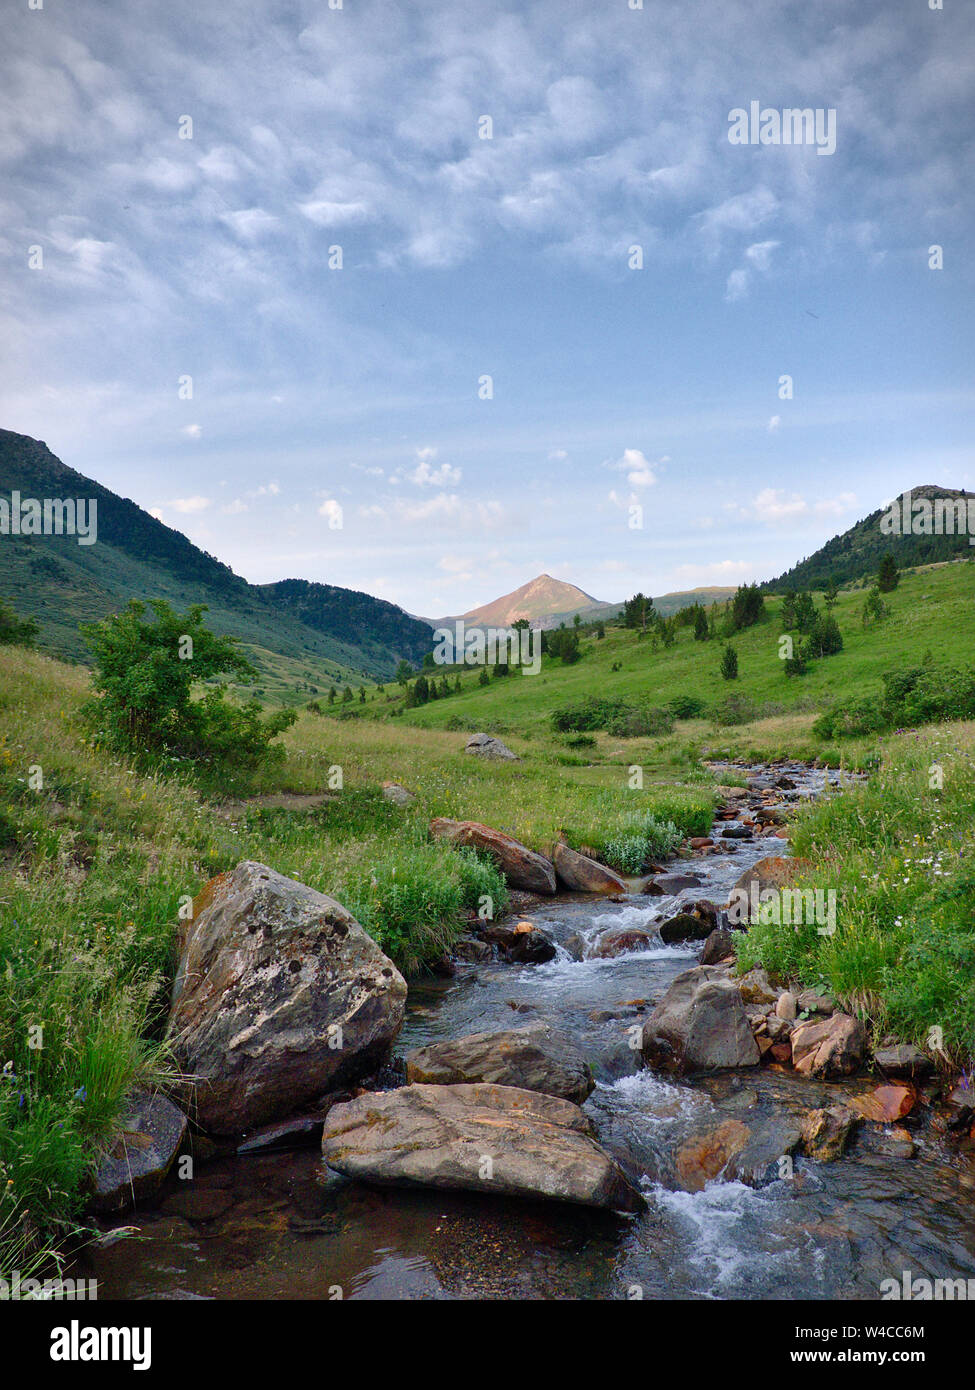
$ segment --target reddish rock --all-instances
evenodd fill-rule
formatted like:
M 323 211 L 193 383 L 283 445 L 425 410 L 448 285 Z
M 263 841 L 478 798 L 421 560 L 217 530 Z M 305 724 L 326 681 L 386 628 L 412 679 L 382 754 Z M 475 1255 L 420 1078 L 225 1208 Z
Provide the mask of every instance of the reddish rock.
M 867 1094 L 851 1098 L 849 1104 L 865 1119 L 880 1123 L 891 1123 L 902 1118 L 911 1113 L 917 1101 L 916 1092 L 910 1086 L 882 1086 Z
M 791 1036 L 793 1065 L 802 1075 L 826 1078 L 849 1075 L 857 1071 L 862 1063 L 866 1046 L 865 1032 L 859 1020 L 843 1013 L 837 1013 L 821 1021 L 801 1024 L 794 1029 Z
M 456 820 L 440 817 L 430 821 L 430 832 L 433 837 L 445 839 L 457 846 L 471 846 L 489 853 L 494 858 L 506 879 L 513 887 L 543 894 L 554 894 L 556 890 L 555 870 L 551 861 L 502 832 L 477 822 Z
M 554 846 L 553 861 L 556 877 L 569 890 L 613 895 L 626 893 L 626 884 L 622 878 L 606 866 L 572 849 L 561 840 Z
M 620 928 L 607 930 L 600 935 L 589 952 L 589 958 L 604 959 L 614 958 L 627 952 L 650 949 L 654 944 L 654 938 L 647 932 L 638 928 Z

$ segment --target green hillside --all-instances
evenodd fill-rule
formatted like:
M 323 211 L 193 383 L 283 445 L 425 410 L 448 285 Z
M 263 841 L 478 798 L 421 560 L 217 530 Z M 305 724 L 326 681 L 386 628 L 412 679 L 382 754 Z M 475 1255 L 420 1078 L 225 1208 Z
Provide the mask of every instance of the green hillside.
M 903 572 L 898 589 L 884 596 L 891 606 L 888 618 L 865 628 L 862 619 L 864 589 L 841 590 L 833 611 L 844 639 L 842 652 L 810 662 L 805 675 L 787 678 L 779 652 L 781 598 L 766 596 L 764 620 L 730 638 L 739 657 L 739 678 L 726 682 L 719 670 L 725 638 L 696 642 L 690 628 L 680 629 L 672 648 L 657 647 L 630 629 L 606 627 L 606 638 L 583 637 L 581 659 L 571 666 L 543 656 L 539 675 L 494 676 L 482 687 L 475 671 L 461 671 L 461 692 L 402 712 L 402 720 L 429 728 L 481 729 L 516 733 L 528 737 L 551 736 L 551 713 L 556 708 L 594 694 L 661 707 L 680 694 L 696 697 L 709 707 L 732 696 L 750 707 L 757 717 L 822 709 L 833 699 L 871 692 L 889 671 L 919 664 L 926 655 L 938 666 L 970 661 L 975 650 L 975 561 L 969 560 Z M 822 594 L 816 594 L 817 607 L 822 608 Z
M 968 556 L 971 552 L 968 534 L 885 534 L 880 525 L 885 508 L 879 508 L 841 535 L 834 537 L 811 556 L 802 560 L 779 577 L 763 585 L 763 589 L 777 591 L 823 588 L 832 578 L 841 585 L 875 574 L 881 557 L 888 552 L 893 553 L 899 568 L 915 567 Z M 910 495 L 914 501 L 941 499 L 968 499 L 966 492 L 930 485 L 913 488 Z M 900 494 L 897 504 L 902 505 L 905 494 Z
M 418 662 L 431 645 L 429 628 L 392 604 L 355 591 L 295 579 L 257 587 L 134 504 L 63 464 L 42 442 L 8 431 L 0 431 L 0 496 L 19 491 L 23 498 L 84 498 L 97 500 L 97 544 L 81 545 L 73 535 L 0 536 L 0 591 L 23 617 L 33 617 L 41 627 L 39 646 L 55 655 L 84 661 L 86 652 L 77 625 L 119 610 L 132 598 L 161 597 L 179 609 L 200 601 L 209 605 L 208 625 L 218 632 L 234 635 L 250 647 L 266 685 L 280 694 L 291 683 L 300 687 L 389 678 L 402 658 Z M 263 653 L 274 653 L 281 661 L 270 665 Z M 281 662 L 291 679 L 281 683 Z

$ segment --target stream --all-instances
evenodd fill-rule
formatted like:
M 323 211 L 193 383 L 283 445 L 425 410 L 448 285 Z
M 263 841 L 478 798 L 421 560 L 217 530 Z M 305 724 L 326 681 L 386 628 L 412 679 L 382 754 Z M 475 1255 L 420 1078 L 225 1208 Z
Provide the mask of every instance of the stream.
M 82 1254 L 83 1274 L 98 1278 L 100 1298 L 239 1299 L 595 1298 L 876 1299 L 884 1278 L 975 1278 L 975 1153 L 934 1131 L 927 1111 L 909 1125 L 915 1156 L 903 1157 L 884 1126 L 864 1124 L 844 1158 L 827 1164 L 796 1156 L 790 1175 L 756 1187 L 716 1178 L 698 1191 L 684 1190 L 675 1159 L 683 1142 L 732 1118 L 753 1128 L 797 1116 L 878 1084 L 874 1078 L 815 1083 L 771 1066 L 690 1078 L 667 1078 L 644 1069 L 627 1040 L 679 973 L 697 962 L 701 942 L 634 951 L 611 959 L 574 959 L 563 949 L 545 966 L 459 965 L 455 976 L 412 982 L 398 1054 L 425 1043 L 536 1020 L 550 1021 L 579 1040 L 598 1082 L 584 1108 L 594 1121 L 600 1141 L 643 1188 L 647 1212 L 632 1218 L 558 1204 L 463 1193 L 370 1188 L 327 1172 L 316 1146 L 223 1159 L 200 1166 L 192 1184 L 170 1178 L 153 1207 L 103 1224 L 105 1243 Z M 561 946 L 576 933 L 588 940 L 609 926 L 652 928 L 688 902 L 704 898 L 722 905 L 741 871 L 767 854 L 788 854 L 788 841 L 758 835 L 754 840 L 719 840 L 734 850 L 675 862 L 667 872 L 696 875 L 699 884 L 665 896 L 628 895 L 621 903 L 570 894 L 539 905 L 526 914 Z M 782 804 L 820 794 L 836 774 L 791 766 L 744 769 L 760 787 L 786 771 L 795 788 L 781 792 Z M 716 824 L 715 839 L 735 821 Z

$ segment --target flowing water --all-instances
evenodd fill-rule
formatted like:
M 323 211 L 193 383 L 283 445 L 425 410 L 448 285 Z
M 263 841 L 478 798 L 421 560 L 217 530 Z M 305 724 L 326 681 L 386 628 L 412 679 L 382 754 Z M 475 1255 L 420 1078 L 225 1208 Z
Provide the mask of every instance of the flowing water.
M 766 1066 L 699 1079 L 669 1079 L 642 1069 L 628 1038 L 677 974 L 696 962 L 700 944 L 651 948 L 609 959 L 573 959 L 562 945 L 575 933 L 589 940 L 611 925 L 651 928 L 688 901 L 704 898 L 723 904 L 740 871 L 768 853 L 788 853 L 784 840 L 765 837 L 734 842 L 737 851 L 676 863 L 673 872 L 693 872 L 701 883 L 669 897 L 630 896 L 623 903 L 563 897 L 528 914 L 561 945 L 557 958 L 544 966 L 460 966 L 455 977 L 413 983 L 398 1053 L 430 1041 L 537 1020 L 551 1021 L 581 1042 L 598 1082 L 586 1105 L 602 1142 L 642 1186 L 649 1205 L 643 1216 L 623 1218 L 582 1208 L 473 1194 L 376 1189 L 338 1179 L 324 1169 L 316 1148 L 225 1159 L 199 1168 L 194 1183 L 196 1209 L 185 1207 L 186 1183 L 171 1179 L 153 1211 L 122 1217 L 104 1245 L 83 1257 L 104 1298 L 699 1298 L 877 1298 L 884 1278 L 975 1278 L 975 1157 L 968 1146 L 945 1140 L 923 1119 L 914 1131 L 915 1157 L 895 1157 L 882 1126 L 864 1125 L 846 1157 L 829 1165 L 796 1157 L 791 1175 L 754 1187 L 717 1178 L 698 1191 L 685 1191 L 674 1160 L 683 1141 L 732 1118 L 754 1129 L 798 1117 L 874 1082 L 815 1083 Z M 797 798 L 821 793 L 827 774 L 790 767 Z

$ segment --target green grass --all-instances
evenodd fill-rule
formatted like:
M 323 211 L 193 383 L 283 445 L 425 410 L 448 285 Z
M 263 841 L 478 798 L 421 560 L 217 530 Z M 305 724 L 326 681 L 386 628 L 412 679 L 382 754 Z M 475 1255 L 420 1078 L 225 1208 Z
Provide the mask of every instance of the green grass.
M 800 885 L 834 890 L 837 895 L 837 923 L 834 935 L 820 935 L 815 926 L 753 924 L 739 949 L 740 967 L 762 964 L 780 976 L 807 985 L 822 985 L 869 1021 L 878 1037 L 888 1032 L 923 1046 L 940 1036 L 945 1052 L 961 1063 L 971 1060 L 975 1049 L 975 723 L 956 723 L 894 736 L 883 755 L 881 765 L 867 783 L 828 798 L 806 810 L 792 832 L 793 852 L 813 862 Z
M 806 675 L 786 678 L 778 653 L 780 598 L 766 598 L 767 620 L 730 638 L 739 655 L 739 679 L 728 683 L 721 678 L 719 667 L 724 639 L 695 643 L 690 629 L 681 629 L 673 648 L 655 650 L 633 631 L 607 628 L 605 640 L 583 639 L 583 659 L 568 667 L 544 657 L 538 676 L 515 674 L 479 687 L 475 672 L 462 674 L 463 692 L 399 714 L 399 718 L 419 727 L 481 730 L 548 738 L 552 711 L 594 694 L 639 705 L 664 706 L 677 695 L 692 695 L 704 700 L 709 708 L 732 693 L 751 703 L 758 719 L 822 710 L 832 700 L 878 688 L 885 672 L 917 664 L 927 650 L 936 664 L 958 664 L 975 651 L 975 561 L 963 561 L 903 572 L 899 587 L 889 595 L 890 617 L 865 630 L 860 616 L 866 591 L 860 588 L 841 591 L 834 610 L 845 643 L 841 653 L 810 662 Z M 738 734 L 720 731 L 725 744 L 738 742 Z M 822 608 L 822 594 L 816 594 L 817 607 Z

